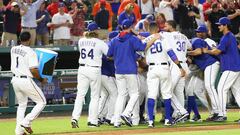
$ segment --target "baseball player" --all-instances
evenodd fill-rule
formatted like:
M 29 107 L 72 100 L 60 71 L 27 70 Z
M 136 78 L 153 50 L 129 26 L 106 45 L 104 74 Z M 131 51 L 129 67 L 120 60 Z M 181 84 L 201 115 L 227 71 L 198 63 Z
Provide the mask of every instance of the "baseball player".
M 75 101 L 74 108 L 72 114 L 72 121 L 71 119 L 72 128 L 77 128 L 78 126 L 78 121 L 80 117 L 84 100 L 86 94 L 90 85 L 91 91 L 91 100 L 89 106 L 88 126 L 91 127 L 98 127 L 98 107 L 100 94 L 101 82 L 101 77 L 102 55 L 106 55 L 108 50 L 108 45 L 104 42 L 102 40 L 98 39 L 98 34 L 96 31 L 98 28 L 97 24 L 94 22 L 89 24 L 87 28 L 89 30 L 88 31 L 85 35 L 85 37 L 80 39 L 78 45 L 80 53 L 79 62 L 78 78 L 78 82 L 77 89 L 78 89 L 77 96 Z
M 209 48 L 204 48 L 202 52 L 207 53 L 213 55 L 219 55 L 220 57 L 220 67 L 222 74 L 219 81 L 217 89 L 218 91 L 218 95 L 220 104 L 219 105 L 220 111 L 217 118 L 213 121 L 225 121 L 227 120 L 226 111 L 226 103 L 227 93 L 230 87 L 238 105 L 239 107 L 240 105 L 240 94 L 239 90 L 240 84 L 240 57 L 239 50 L 238 50 L 236 37 L 233 34 L 229 29 L 231 23 L 229 19 L 227 17 L 223 17 L 219 19 L 218 23 L 215 23 L 218 25 L 219 31 L 223 33 L 223 35 L 217 48 L 213 48 L 212 50 L 207 49 Z
M 30 42 L 31 36 L 29 32 L 22 32 L 20 35 L 21 45 L 12 47 L 11 50 L 11 70 L 13 74 L 13 77 L 11 81 L 14 90 L 16 95 L 17 100 L 19 105 L 17 111 L 16 123 L 16 127 L 15 131 L 16 135 L 22 135 L 26 134 L 24 130 L 32 135 L 33 131 L 31 127 L 32 121 L 36 119 L 40 113 L 44 108 L 46 104 L 46 100 L 44 95 L 40 88 L 35 83 L 32 78 L 36 78 L 37 79 L 43 84 L 47 83 L 47 78 L 41 78 L 39 74 L 38 65 L 38 61 L 36 53 L 28 46 L 30 46 Z M 32 101 L 36 103 L 36 104 L 30 113 L 25 116 L 25 112 L 27 107 L 28 99 L 29 97 Z
M 101 93 L 101 97 L 99 103 L 99 117 L 101 121 L 102 121 L 105 116 L 104 122 L 108 123 L 110 126 L 113 122 L 113 119 L 115 103 L 117 98 L 117 89 L 115 77 L 115 69 L 113 61 L 108 60 L 106 56 L 103 56 L 102 61 L 102 66 L 101 71 L 102 69 L 102 78 Z M 114 32 L 110 32 L 108 36 L 109 42 L 120 33 L 116 31 L 112 31 Z
M 127 125 L 131 127 L 132 125 L 132 121 L 130 117 L 132 112 L 135 105 L 138 105 L 139 90 L 138 87 L 137 74 L 136 51 L 143 51 L 147 48 L 149 48 L 156 39 L 159 38 L 159 34 L 155 34 L 153 39 L 148 42 L 146 43 L 148 44 L 143 44 L 140 39 L 139 39 L 131 33 L 132 29 L 132 21 L 128 19 L 124 19 L 126 20 L 123 20 L 122 25 L 123 30 L 124 31 L 120 32 L 119 36 L 113 39 L 110 43 L 110 47 L 107 55 L 108 57 L 112 57 L 114 60 L 115 69 L 115 73 L 118 91 L 118 95 L 115 107 L 114 118 L 115 116 L 114 126 L 118 128 L 118 127 L 122 126 L 120 124 L 120 117 Z M 126 98 L 129 94 L 130 98 L 125 108 L 123 112 L 123 110 L 126 100 Z
M 172 120 L 171 113 L 171 109 L 172 87 L 172 83 L 170 74 L 169 61 L 169 57 L 176 63 L 179 68 L 181 73 L 181 77 L 185 77 L 185 71 L 182 67 L 176 55 L 168 42 L 169 41 L 165 35 L 164 37 L 164 33 L 161 33 L 162 37 L 157 40 L 154 43 L 146 52 L 146 61 L 149 66 L 149 67 L 147 75 L 148 95 L 147 105 L 148 104 L 149 127 L 154 127 L 154 121 L 153 114 L 155 102 L 159 89 L 158 87 L 160 83 L 161 88 L 160 88 L 165 107 L 165 121 L 164 125 L 168 126 L 174 124 L 174 121 Z M 158 27 L 156 23 L 155 22 L 150 24 L 149 28 L 151 34 L 158 33 Z M 145 42 L 151 39 L 152 37 L 153 36 L 149 36 L 149 37 L 145 39 Z
M 186 72 L 186 74 L 189 74 L 189 69 L 187 63 L 186 64 L 187 58 L 187 49 L 191 47 L 191 44 L 187 37 L 181 33 L 175 30 L 177 25 L 175 21 L 171 20 L 170 20 L 166 22 L 165 26 L 165 30 L 170 32 L 169 37 L 169 43 L 171 43 L 173 50 L 175 53 L 179 61 L 183 67 L 183 68 Z M 185 83 L 185 78 L 181 77 L 181 73 L 177 65 L 172 61 L 171 60 L 170 73 L 171 71 L 172 81 L 172 87 L 174 96 L 176 96 L 176 102 L 180 102 L 183 111 L 183 109 L 184 109 L 183 114 L 181 113 L 183 116 L 184 112 L 187 116 L 187 112 L 184 108 L 184 91 Z M 177 117 L 177 112 L 179 111 L 175 108 L 173 115 L 175 117 Z M 173 107 L 175 106 L 174 104 Z

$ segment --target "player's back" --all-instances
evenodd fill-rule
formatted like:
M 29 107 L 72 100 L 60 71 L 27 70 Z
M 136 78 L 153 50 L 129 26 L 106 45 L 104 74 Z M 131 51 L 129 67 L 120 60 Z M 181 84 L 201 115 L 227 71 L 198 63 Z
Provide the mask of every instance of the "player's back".
M 169 61 L 169 57 L 167 53 L 167 51 L 171 49 L 171 47 L 167 39 L 166 38 L 161 32 L 160 35 L 161 33 L 161 38 L 155 41 L 153 45 L 147 50 L 146 55 L 146 59 L 148 66 L 151 63 L 159 64 L 163 62 L 167 62 Z M 144 38 L 144 42 L 147 42 L 153 38 L 153 35 L 150 36 L 145 39 Z
M 11 52 L 11 71 L 12 71 L 14 75 L 19 76 L 23 75 L 27 76 L 32 77 L 32 75 L 30 71 L 30 68 L 37 68 L 38 66 L 38 61 L 36 53 L 30 47 L 22 45 L 18 45 L 20 46 L 16 46 L 12 47 Z
M 102 56 L 103 54 L 106 55 L 108 50 L 108 45 L 106 43 L 99 39 L 95 38 L 82 38 L 81 40 L 80 38 L 78 45 L 80 54 L 79 61 L 80 64 L 85 64 L 89 66 L 99 66 L 99 68 L 102 64 Z
M 172 46 L 173 50 L 175 53 L 179 61 L 186 62 L 187 49 L 190 48 L 191 48 L 191 44 L 187 37 L 183 34 L 177 31 L 172 32 L 168 33 L 168 36 L 169 42 Z

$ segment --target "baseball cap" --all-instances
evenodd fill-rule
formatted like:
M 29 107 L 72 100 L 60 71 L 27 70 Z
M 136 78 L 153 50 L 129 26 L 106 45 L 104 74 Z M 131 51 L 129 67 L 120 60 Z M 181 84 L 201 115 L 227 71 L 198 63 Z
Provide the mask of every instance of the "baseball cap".
M 139 35 L 143 37 L 147 37 L 150 36 L 150 32 L 139 32 Z
M 108 38 L 111 39 L 117 36 L 119 33 L 118 31 L 113 31 L 108 34 Z
M 11 5 L 12 7 L 17 6 L 18 6 L 18 3 L 16 2 L 12 2 Z
M 132 25 L 132 21 L 131 21 L 128 19 L 124 19 L 122 23 L 122 25 L 123 29 L 127 29 L 131 27 Z
M 61 1 L 58 5 L 58 8 L 65 7 L 65 4 L 62 2 Z
M 150 21 L 150 22 L 154 21 L 154 16 L 150 14 L 146 16 L 146 19 Z
M 231 24 L 230 20 L 226 17 L 221 17 L 217 23 L 215 24 L 220 25 L 227 25 Z
M 94 22 L 90 23 L 87 27 L 88 31 L 93 31 L 99 29 L 98 25 Z
M 199 32 L 208 32 L 208 30 L 206 26 L 207 25 L 199 25 L 197 29 L 194 31 Z

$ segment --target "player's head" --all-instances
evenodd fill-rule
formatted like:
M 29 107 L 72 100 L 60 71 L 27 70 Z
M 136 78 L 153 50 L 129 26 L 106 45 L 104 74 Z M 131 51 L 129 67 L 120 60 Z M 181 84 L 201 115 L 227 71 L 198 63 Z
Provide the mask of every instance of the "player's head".
M 24 31 L 26 32 L 21 32 L 20 35 L 20 39 L 21 43 L 26 43 L 23 45 L 29 45 L 31 37 L 31 36 L 30 32 Z
M 151 22 L 149 25 L 149 31 L 151 34 L 158 33 L 159 29 L 159 28 L 156 22 Z
M 231 23 L 230 19 L 229 19 L 226 17 L 221 17 L 217 23 L 216 23 L 218 26 L 220 32 L 222 32 L 229 31 L 231 28 Z
M 166 21 L 165 25 L 164 30 L 169 32 L 176 31 L 177 23 L 173 20 L 170 20 Z
M 206 25 L 202 24 L 203 25 L 199 25 L 197 29 L 195 30 L 197 37 L 205 39 L 206 38 L 207 38 L 208 29 L 207 29 Z
M 124 31 L 128 31 L 132 28 L 132 24 L 133 24 L 131 20 L 127 19 L 124 19 L 122 23 L 122 28 Z
M 85 37 L 90 38 L 98 38 L 98 34 L 97 30 L 99 30 L 99 29 L 98 25 L 94 22 L 90 23 L 87 27 L 88 31 L 86 32 Z
M 113 31 L 109 33 L 108 36 L 109 41 L 110 40 L 116 37 L 117 35 L 118 37 L 119 32 L 117 31 Z

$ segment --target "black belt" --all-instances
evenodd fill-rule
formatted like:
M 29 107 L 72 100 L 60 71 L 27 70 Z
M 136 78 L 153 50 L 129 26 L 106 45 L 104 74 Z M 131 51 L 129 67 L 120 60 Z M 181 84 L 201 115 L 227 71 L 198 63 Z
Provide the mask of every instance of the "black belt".
M 150 65 L 168 65 L 168 63 L 166 62 L 162 63 L 158 63 L 160 64 L 153 63 L 148 64 Z
M 86 66 L 98 68 L 101 66 L 92 66 L 84 64 L 78 64 L 81 66 Z
M 17 76 L 15 74 L 12 76 L 16 77 L 21 78 L 29 78 L 26 76 Z
M 183 61 L 179 61 L 179 63 L 183 63 Z
M 36 29 L 36 27 L 21 27 L 24 29 Z

